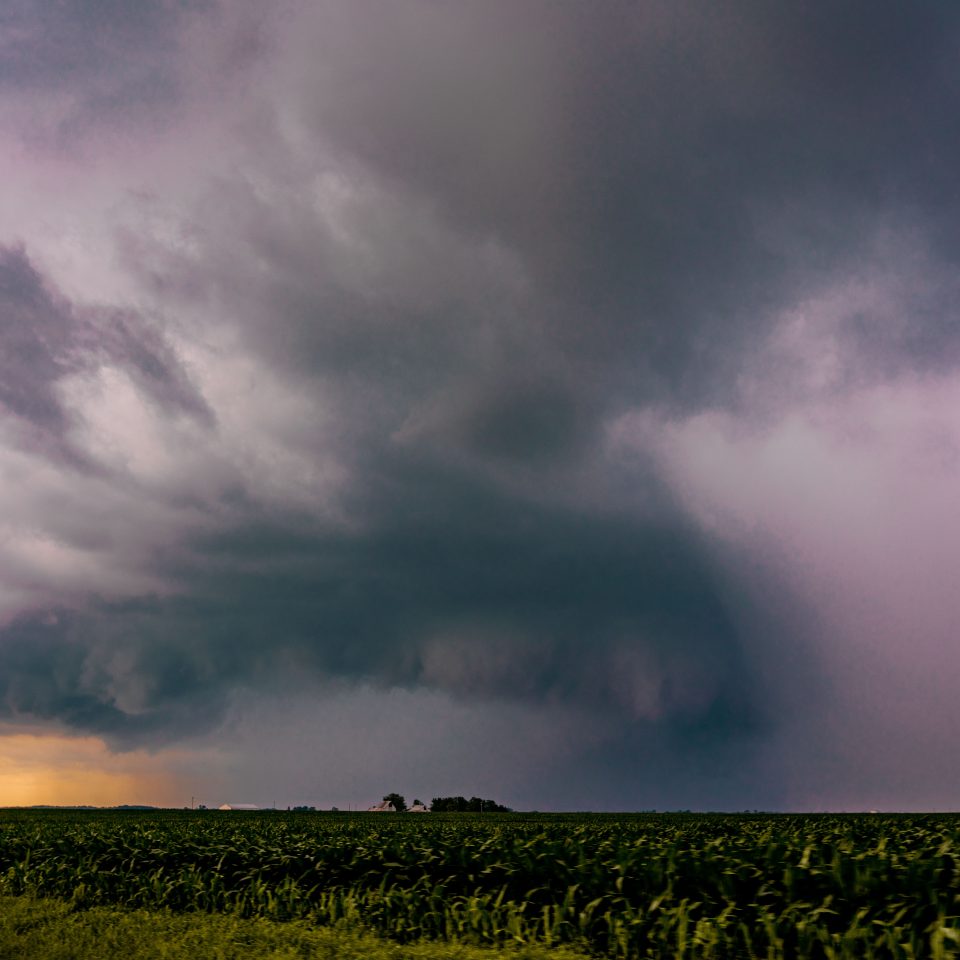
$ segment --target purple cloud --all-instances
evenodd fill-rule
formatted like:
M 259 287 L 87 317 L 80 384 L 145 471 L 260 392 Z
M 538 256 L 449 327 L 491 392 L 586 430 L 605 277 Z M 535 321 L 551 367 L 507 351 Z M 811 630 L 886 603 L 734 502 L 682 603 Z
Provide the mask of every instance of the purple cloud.
M 950 643 L 955 531 L 956 222 L 953 51 L 960 21 L 945 5 L 904 14 L 896 4 L 823 4 L 775 15 L 750 1 L 722 11 L 699 4 L 411 3 L 276 5 L 267 16 L 250 4 L 15 4 L 5 13 L 0 128 L 9 144 L 0 253 L 0 526 L 0 720 L 98 735 L 115 748 L 217 740 L 225 751 L 256 751 L 258 728 L 322 718 L 330 758 L 358 750 L 357 716 L 389 710 L 416 732 L 434 710 L 451 728 L 428 743 L 442 757 L 469 724 L 500 736 L 507 715 L 528 740 L 491 768 L 465 762 L 461 775 L 494 781 L 535 807 L 538 783 L 562 806 L 944 806 L 958 784 L 933 767 L 959 717 L 949 690 L 960 663 Z M 420 778 L 443 772 L 414 733 L 398 741 Z M 292 753 L 277 752 L 268 773 L 309 793 Z M 371 789 L 348 763 L 342 790 Z

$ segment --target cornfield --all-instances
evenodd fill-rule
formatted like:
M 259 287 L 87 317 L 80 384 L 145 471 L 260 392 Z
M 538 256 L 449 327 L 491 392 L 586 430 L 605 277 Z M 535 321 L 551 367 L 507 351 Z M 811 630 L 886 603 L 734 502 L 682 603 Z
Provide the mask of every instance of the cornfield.
M 513 942 L 574 943 L 605 957 L 696 958 L 935 958 L 960 955 L 960 818 L 946 815 L 456 815 L 407 816 L 306 813 L 0 811 L 0 892 L 69 898 L 78 908 L 103 904 L 213 912 L 369 928 L 404 942 L 427 938 L 498 944 Z

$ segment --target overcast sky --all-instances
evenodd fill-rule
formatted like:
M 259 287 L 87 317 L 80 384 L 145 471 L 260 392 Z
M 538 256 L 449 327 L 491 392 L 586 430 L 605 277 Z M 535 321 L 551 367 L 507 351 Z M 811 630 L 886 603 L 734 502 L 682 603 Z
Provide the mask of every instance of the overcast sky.
M 956 809 L 960 803 L 960 286 L 960 9 L 951 3 L 586 0 L 139 0 L 5 0 L 0 18 L 0 802 L 371 804 L 392 789 L 416 797 L 472 793 L 524 809 Z

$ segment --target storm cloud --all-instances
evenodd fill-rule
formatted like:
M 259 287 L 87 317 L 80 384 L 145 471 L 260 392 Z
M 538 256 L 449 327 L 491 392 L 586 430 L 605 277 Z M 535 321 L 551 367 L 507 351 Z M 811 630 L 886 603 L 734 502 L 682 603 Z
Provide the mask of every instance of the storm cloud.
M 98 737 L 114 750 L 222 743 L 254 757 L 274 726 L 325 724 L 329 768 L 375 734 L 362 713 L 390 708 L 419 731 L 433 714 L 450 739 L 422 738 L 437 759 L 510 721 L 531 746 L 462 772 L 531 806 L 948 806 L 956 783 L 931 766 L 960 718 L 948 681 L 960 668 L 948 628 L 956 613 L 949 575 L 957 550 L 957 222 L 958 15 L 945 6 L 847 2 L 776 10 L 761 4 L 338 2 L 257 8 L 252 4 L 15 4 L 3 17 L 0 129 L 13 148 L 2 170 L 18 190 L 4 201 L 0 256 L 0 572 L 0 724 Z M 413 734 L 395 748 L 422 780 L 444 775 Z M 300 779 L 293 749 L 270 760 L 270 777 Z M 348 773 L 342 790 L 377 790 Z

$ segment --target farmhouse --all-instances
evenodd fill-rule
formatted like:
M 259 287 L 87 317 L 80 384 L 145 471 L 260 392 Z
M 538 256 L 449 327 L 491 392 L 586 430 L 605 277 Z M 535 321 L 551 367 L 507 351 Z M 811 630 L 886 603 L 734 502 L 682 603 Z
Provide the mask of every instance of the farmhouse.
M 218 809 L 222 811 L 257 811 L 263 809 L 256 804 L 240 803 L 226 803 L 221 805 Z
M 391 801 L 384 800 L 368 808 L 367 812 L 396 812 L 396 809 L 394 805 Z

